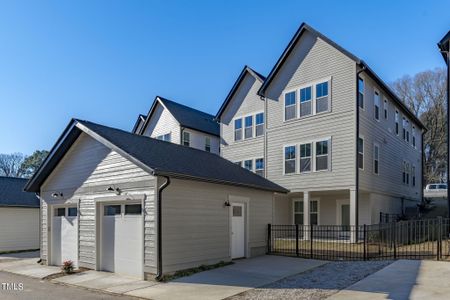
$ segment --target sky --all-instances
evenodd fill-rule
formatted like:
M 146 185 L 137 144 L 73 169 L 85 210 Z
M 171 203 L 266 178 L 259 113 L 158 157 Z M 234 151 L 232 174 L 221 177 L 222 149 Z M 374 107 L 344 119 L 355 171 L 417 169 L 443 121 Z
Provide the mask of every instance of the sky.
M 200 1 L 112 0 L 42 1 L 0 0 L 0 153 L 22 152 L 27 155 L 38 149 L 50 149 L 71 118 L 79 118 L 130 131 L 139 113 L 147 113 L 155 97 L 159 95 L 215 115 L 244 65 L 248 65 L 266 76 L 302 22 L 307 23 L 346 49 L 364 60 L 388 83 L 405 75 L 445 66 L 436 44 L 450 28 L 450 1 L 261 1 Z

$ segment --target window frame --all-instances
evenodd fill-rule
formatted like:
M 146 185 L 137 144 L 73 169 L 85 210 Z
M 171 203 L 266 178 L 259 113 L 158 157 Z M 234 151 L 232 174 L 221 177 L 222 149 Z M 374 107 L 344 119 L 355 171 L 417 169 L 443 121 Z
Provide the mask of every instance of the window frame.
M 395 119 L 394 131 L 397 136 L 399 136 L 400 129 L 399 126 L 400 117 L 399 112 L 396 108 L 395 113 L 395 117 L 394 121 Z
M 205 140 L 204 150 L 207 152 L 211 152 L 211 137 L 207 136 L 205 136 L 204 142 Z
M 255 132 L 254 136 L 257 137 L 264 136 L 265 132 L 265 128 L 264 127 L 265 123 L 265 119 L 264 112 L 258 112 L 254 114 Z M 258 135 L 258 126 L 261 126 L 262 128 L 262 133 Z M 262 123 L 258 123 L 258 116 L 259 116 L 262 115 Z
M 331 80 L 331 76 L 329 79 L 320 81 L 313 84 L 314 86 L 314 91 L 313 104 L 314 106 L 313 111 L 313 115 L 317 115 L 325 113 L 330 112 L 331 101 L 330 100 L 331 97 L 330 92 Z M 327 105 L 327 110 L 321 112 L 317 112 L 317 100 L 322 98 L 326 97 L 328 98 Z M 327 95 L 325 96 L 317 97 L 317 89 L 318 85 L 324 84 L 326 83 L 327 85 Z
M 374 89 L 374 102 L 373 100 L 374 106 L 374 119 L 379 122 L 380 120 L 381 102 L 381 96 L 380 92 L 376 89 Z
M 252 115 L 245 115 L 247 116 L 243 117 L 244 121 L 244 134 L 243 139 L 246 140 L 250 139 L 254 137 L 254 116 Z M 247 129 L 248 129 L 250 128 L 251 135 L 248 138 L 247 135 Z M 251 122 L 250 126 L 247 126 L 247 120 L 250 119 L 251 121 Z
M 373 145 L 373 174 L 375 175 L 379 175 L 380 173 L 380 146 L 379 144 L 375 142 Z M 377 158 L 375 154 L 375 153 L 377 153 Z M 375 167 L 377 164 L 377 170 Z M 377 150 L 377 151 L 375 150 L 376 148 Z
M 384 98 L 383 107 L 383 112 L 384 118 L 386 121 L 390 118 L 388 117 L 389 115 L 389 103 L 387 98 Z
M 297 104 L 297 89 L 292 89 L 285 91 L 283 94 L 283 122 L 286 122 L 298 119 L 298 115 L 297 109 L 298 111 Z M 291 107 L 294 106 L 295 117 L 288 119 L 286 119 L 286 109 L 287 107 Z M 292 93 L 294 93 L 294 104 L 286 105 L 286 95 Z
M 297 165 L 298 149 L 297 144 L 287 144 L 289 145 L 285 145 L 282 147 L 283 155 L 283 175 L 288 175 L 297 174 Z M 294 157 L 293 159 L 291 158 L 287 160 L 294 160 L 294 171 L 289 173 L 286 173 L 286 160 L 287 162 L 286 155 L 286 148 L 288 148 L 289 147 L 294 147 Z
M 359 170 L 365 171 L 365 154 L 364 156 L 365 141 L 364 136 L 360 135 L 358 139 L 357 151 L 358 157 L 358 166 Z M 359 167 L 359 157 L 360 153 L 362 156 L 362 167 L 363 168 Z M 360 138 L 362 141 L 362 152 L 359 151 L 359 142 Z
M 313 142 L 307 142 L 305 143 L 300 143 L 299 146 L 299 165 L 298 169 L 300 174 L 305 174 L 309 173 L 314 172 L 313 163 L 314 158 L 313 151 Z M 309 159 L 310 161 L 310 167 L 309 171 L 302 171 L 301 168 L 301 163 L 302 159 Z M 305 145 L 309 145 L 310 149 L 309 148 L 310 155 L 308 156 L 302 157 L 302 149 L 301 151 L 302 146 L 307 146 Z
M 320 199 L 318 198 L 308 200 L 310 201 L 309 205 L 310 209 L 309 215 L 310 224 L 308 225 L 320 225 Z M 304 211 L 298 213 L 295 209 L 295 203 L 297 202 L 302 203 L 299 205 L 301 206 L 303 211 L 304 203 L 304 199 L 293 199 L 292 204 L 292 222 L 294 226 L 295 224 L 295 216 L 299 214 L 303 215 L 303 221 L 304 219 Z M 317 216 L 317 224 L 311 224 L 311 214 L 316 214 Z M 317 211 L 315 212 L 311 212 L 312 204 L 311 206 L 312 201 L 317 203 Z M 304 224 L 305 223 L 301 224 L 297 224 L 303 226 Z
M 411 178 L 412 186 L 415 187 L 416 185 L 416 166 L 413 164 L 411 167 Z
M 330 162 L 331 164 L 331 152 L 330 139 L 318 139 L 313 142 L 314 146 L 313 151 L 314 149 L 314 161 L 313 168 L 314 172 L 326 172 L 331 171 Z M 327 168 L 325 169 L 317 170 L 317 158 L 320 157 L 325 157 L 323 156 L 327 156 Z M 321 143 L 319 142 L 327 142 L 327 153 L 326 155 L 322 154 L 318 156 L 317 153 L 317 143 Z
M 254 172 L 254 168 L 253 159 L 246 159 L 244 160 L 243 161 L 243 168 L 252 172 Z M 247 162 L 250 162 L 251 169 L 247 168 L 246 165 Z
M 412 145 L 414 149 L 417 149 L 416 132 L 416 129 L 414 125 L 412 127 Z
M 255 174 L 259 175 L 263 177 L 265 177 L 265 167 L 264 158 L 256 158 L 254 159 L 255 163 L 254 161 L 254 167 L 255 165 L 254 170 Z M 262 168 L 258 168 L 257 166 L 257 162 L 258 160 L 262 160 Z M 258 171 L 262 171 L 262 174 L 258 174 Z
M 361 110 L 365 110 L 365 79 L 360 76 L 358 76 L 358 97 L 357 102 L 358 100 L 358 106 Z M 360 101 L 360 96 L 362 96 L 362 101 Z M 360 90 L 361 88 L 362 86 L 362 91 Z M 362 103 L 362 107 L 361 105 Z
M 242 141 L 243 139 L 243 126 L 242 117 L 238 118 L 236 118 L 233 120 L 234 132 L 234 142 Z M 236 139 L 236 131 L 239 130 L 240 130 L 239 139 Z M 240 120 L 240 128 L 236 128 L 236 122 L 239 122 Z
M 182 138 L 182 145 L 185 146 L 190 147 L 191 141 L 191 133 L 187 131 L 183 131 Z M 186 140 L 186 136 L 188 137 Z M 186 143 L 187 141 L 187 145 Z
M 303 87 L 299 87 L 298 89 L 298 93 L 299 97 L 298 98 L 299 105 L 298 110 L 298 117 L 296 118 L 301 119 L 306 118 L 314 115 L 314 94 L 313 90 L 315 86 L 314 84 L 308 84 L 310 85 L 306 85 Z M 310 106 L 310 114 L 302 116 L 301 114 L 302 110 L 301 109 L 302 103 L 307 103 L 305 102 L 309 102 Z M 301 91 L 309 88 L 310 90 L 310 99 L 303 102 L 301 100 Z

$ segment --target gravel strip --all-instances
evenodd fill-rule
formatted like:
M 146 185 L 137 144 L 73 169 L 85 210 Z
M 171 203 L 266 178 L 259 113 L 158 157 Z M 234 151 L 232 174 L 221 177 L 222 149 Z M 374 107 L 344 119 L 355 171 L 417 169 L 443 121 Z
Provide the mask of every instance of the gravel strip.
M 229 300 L 256 299 L 260 300 L 267 299 L 324 299 L 355 283 L 392 263 L 394 261 L 357 261 L 353 262 L 345 261 L 346 262 L 331 262 L 306 272 L 291 276 L 281 280 L 262 287 L 247 291 L 229 298 Z

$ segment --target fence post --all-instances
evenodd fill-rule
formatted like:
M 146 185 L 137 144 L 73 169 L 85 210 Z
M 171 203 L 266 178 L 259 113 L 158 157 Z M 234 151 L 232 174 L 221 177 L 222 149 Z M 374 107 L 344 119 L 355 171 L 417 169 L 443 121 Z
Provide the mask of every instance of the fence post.
M 363 226 L 363 259 L 364 261 L 367 260 L 367 243 L 366 245 L 367 241 L 367 227 L 365 223 Z
M 297 224 L 295 224 L 296 236 L 296 255 L 298 258 L 299 254 L 299 225 Z
M 269 222 L 268 227 L 268 245 L 267 254 L 270 254 L 271 252 L 271 225 Z
M 442 217 L 439 216 L 438 219 L 437 242 L 437 260 L 441 260 L 440 259 L 442 256 Z
M 312 260 L 313 256 L 313 225 L 308 225 L 310 229 L 310 257 Z

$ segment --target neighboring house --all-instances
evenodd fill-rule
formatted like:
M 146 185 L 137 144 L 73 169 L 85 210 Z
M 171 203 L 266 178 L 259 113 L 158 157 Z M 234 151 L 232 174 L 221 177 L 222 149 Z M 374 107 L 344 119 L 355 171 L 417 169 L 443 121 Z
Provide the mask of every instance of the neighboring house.
M 39 249 L 39 200 L 34 193 L 30 193 L 24 192 L 24 187 L 28 179 L 7 177 L 0 177 L 0 252 L 9 251 Z
M 361 60 L 306 24 L 302 24 L 266 79 L 246 66 L 216 116 L 221 124 L 221 155 L 226 158 L 262 175 L 289 190 L 289 194 L 276 196 L 274 203 L 274 224 L 298 224 L 349 225 L 378 223 L 380 213 L 401 213 L 405 206 L 412 206 L 421 201 L 422 181 L 422 134 L 425 129 L 418 119 L 374 72 Z
M 143 126 L 147 117 L 146 115 L 140 114 L 139 115 L 133 128 L 131 132 L 134 133 L 139 134 L 142 129 Z
M 182 145 L 198 149 L 217 154 L 219 154 L 220 136 L 220 127 L 214 116 L 158 96 L 155 99 L 144 121 L 142 115 L 138 119 L 132 132 L 139 134 Z
M 250 257 L 265 254 L 267 247 L 267 224 L 273 222 L 272 214 L 274 193 L 286 193 L 285 189 L 228 161 L 217 155 L 139 135 L 85 121 L 72 120 L 56 143 L 49 155 L 26 186 L 26 191 L 38 193 L 41 200 L 41 258 L 47 265 L 61 265 L 64 260 L 73 260 L 76 266 L 119 273 L 142 278 L 148 278 L 182 269 L 244 257 Z

